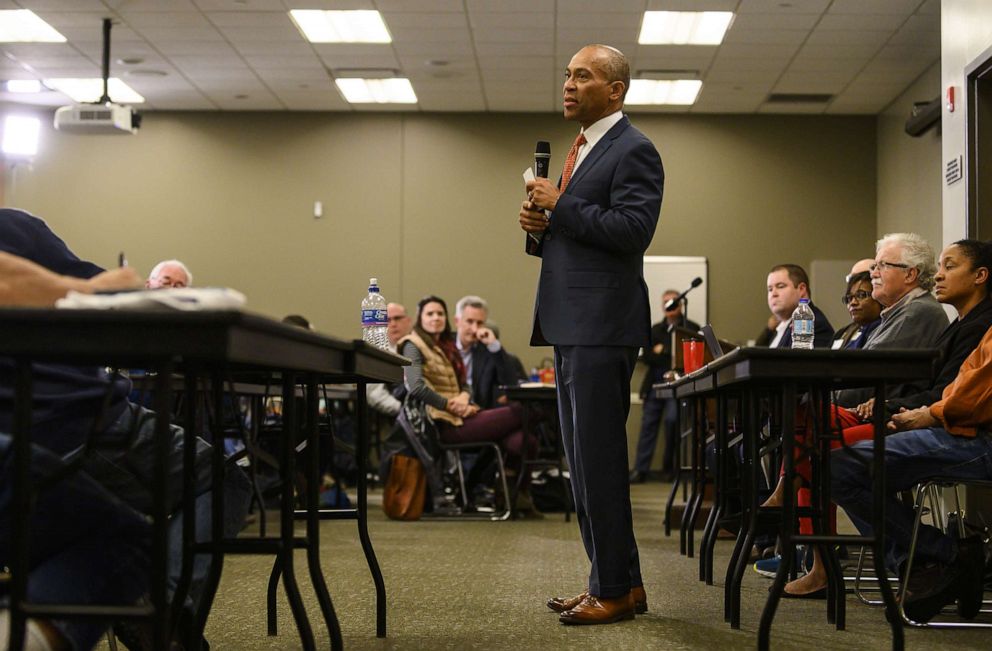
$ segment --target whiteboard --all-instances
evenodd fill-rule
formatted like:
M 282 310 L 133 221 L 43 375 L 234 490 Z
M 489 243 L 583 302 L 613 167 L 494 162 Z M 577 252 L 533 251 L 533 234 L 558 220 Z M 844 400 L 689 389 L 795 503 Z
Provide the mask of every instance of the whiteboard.
M 679 256 L 644 256 L 644 278 L 648 288 L 651 308 L 651 324 L 660 322 L 665 318 L 660 298 L 665 291 L 671 289 L 681 292 L 688 288 L 696 277 L 702 277 L 703 283 L 691 291 L 687 296 L 688 304 L 687 318 L 702 326 L 708 323 L 708 265 L 706 257 Z

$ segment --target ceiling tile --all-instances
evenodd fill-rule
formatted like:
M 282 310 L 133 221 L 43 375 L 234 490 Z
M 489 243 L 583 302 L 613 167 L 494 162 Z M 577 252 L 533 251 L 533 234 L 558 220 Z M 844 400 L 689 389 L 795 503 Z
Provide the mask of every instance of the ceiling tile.
M 603 10 L 605 4 L 600 0 L 557 0 L 557 9 L 559 14 L 574 13 L 581 13 L 594 14 Z M 643 13 L 645 6 L 644 0 L 611 0 L 609 4 L 610 9 L 616 12 L 624 12 Z
M 474 30 L 483 30 L 498 29 L 503 30 L 526 29 L 530 30 L 539 29 L 545 30 L 545 38 L 548 32 L 555 27 L 555 18 L 553 14 L 536 12 L 518 13 L 501 12 L 499 13 L 473 13 L 469 15 L 469 23 Z
M 720 54 L 732 57 L 743 58 L 754 58 L 787 59 L 792 57 L 798 50 L 799 45 L 764 45 L 744 43 L 727 43 L 720 47 Z
M 831 0 L 788 0 L 789 7 L 783 7 L 783 0 L 742 0 L 737 10 L 739 14 L 752 13 L 761 13 L 766 14 L 773 13 L 796 14 L 821 14 L 830 4 Z
M 304 110 L 308 111 L 321 110 L 340 110 L 350 108 L 348 104 L 334 88 L 324 89 L 325 90 L 294 91 L 290 90 L 278 91 L 275 96 L 290 110 Z
M 230 0 L 193 0 L 197 7 L 204 11 L 234 11 L 238 12 L 247 11 L 285 11 L 286 7 L 282 0 L 237 0 L 235 3 Z
M 873 46 L 877 47 L 885 42 L 894 32 L 886 30 L 866 30 L 848 31 L 822 29 L 818 28 L 811 33 L 807 41 L 808 45 L 827 45 L 837 48 L 851 46 Z
M 798 30 L 786 30 L 782 29 L 774 30 L 766 29 L 740 30 L 734 29 L 727 33 L 724 43 L 737 43 L 798 46 L 804 42 L 808 35 L 808 31 Z
M 462 0 L 375 0 L 376 7 L 382 12 L 457 12 L 459 13 L 464 11 Z
M 159 13 L 171 11 L 189 11 L 197 9 L 191 0 L 104 0 L 105 4 L 112 9 L 122 12 L 130 13 L 135 12 L 150 12 Z
M 156 12 L 140 11 L 132 12 L 128 11 L 122 14 L 123 19 L 126 24 L 133 28 L 153 27 L 162 28 L 166 27 L 173 28 L 186 28 L 193 27 L 206 28 L 210 27 L 210 23 L 204 15 L 196 11 L 176 12 Z M 116 37 L 118 29 L 116 25 L 112 30 L 112 37 Z
M 648 0 L 647 10 L 688 11 L 736 11 L 739 0 Z
M 809 30 L 813 28 L 820 18 L 821 13 L 810 13 L 806 14 L 778 12 L 774 13 L 743 13 L 735 15 L 728 34 L 739 29 L 784 29 L 789 30 L 796 29 Z
M 907 16 L 915 12 L 920 4 L 920 0 L 834 0 L 827 13 L 846 14 L 894 14 Z
M 470 13 L 495 12 L 541 12 L 550 13 L 554 11 L 555 7 L 555 0 L 472 0 L 468 5 Z
M 444 29 L 457 29 L 464 30 L 468 25 L 468 18 L 464 12 L 403 12 L 389 13 L 383 12 L 383 18 L 387 26 L 393 34 L 393 26 L 400 27 L 402 31 Z
M 549 40 L 545 41 L 540 41 L 519 43 L 487 42 L 477 44 L 475 49 L 478 55 L 486 58 L 517 55 L 549 57 L 554 54 L 554 46 L 553 41 Z
M 299 32 L 286 11 L 272 12 L 259 11 L 255 12 L 220 11 L 207 13 L 206 18 L 209 23 L 221 28 L 236 27 L 269 28 L 288 28 L 298 34 Z

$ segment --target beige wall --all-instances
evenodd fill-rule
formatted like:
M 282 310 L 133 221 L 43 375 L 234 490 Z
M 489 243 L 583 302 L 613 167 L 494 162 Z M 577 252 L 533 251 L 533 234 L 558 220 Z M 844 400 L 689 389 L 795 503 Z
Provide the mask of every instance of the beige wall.
M 532 163 L 533 142 L 544 137 L 553 143 L 553 172 L 559 169 L 575 128 L 552 115 L 248 114 L 150 113 L 137 136 L 72 136 L 46 131 L 40 154 L 30 167 L 18 166 L 7 178 L 6 203 L 41 215 L 81 255 L 104 265 L 114 264 L 119 249 L 144 273 L 159 259 L 176 256 L 191 265 L 198 284 L 232 286 L 248 294 L 250 309 L 275 316 L 297 311 L 313 319 L 321 329 L 345 337 L 358 335 L 357 310 L 369 275 L 379 276 L 385 297 L 412 305 L 424 294 L 434 291 L 452 302 L 469 291 L 489 298 L 507 345 L 531 365 L 547 353 L 527 346 L 538 260 L 524 256 L 516 215 L 522 195 L 521 171 Z M 875 119 L 870 117 L 676 116 L 654 114 L 633 118 L 660 148 L 667 170 L 666 192 L 659 229 L 648 255 L 704 255 L 710 259 L 710 315 L 723 337 L 742 341 L 754 336 L 766 319 L 764 288 L 766 269 L 777 262 L 860 257 L 869 254 L 875 231 Z M 324 219 L 312 218 L 312 201 L 324 201 Z
M 905 122 L 910 115 L 914 102 L 928 101 L 940 95 L 940 64 L 936 63 L 927 71 L 904 93 L 887 107 L 877 118 L 878 184 L 877 232 L 879 236 L 893 232 L 916 232 L 926 238 L 938 252 L 941 248 L 943 237 L 940 215 L 942 210 L 941 199 L 942 172 L 941 165 L 941 128 L 939 123 L 920 137 L 911 137 L 905 131 Z
M 964 106 L 964 68 L 992 46 L 992 4 L 986 0 L 943 0 L 941 7 L 941 47 L 942 93 L 946 93 L 947 88 L 954 87 L 958 100 L 956 110 L 952 113 L 947 110 L 946 101 L 942 111 L 942 164 L 966 154 L 965 147 L 967 127 Z M 946 243 L 965 237 L 967 232 L 966 207 L 966 183 L 963 179 L 950 186 L 943 185 L 943 238 Z

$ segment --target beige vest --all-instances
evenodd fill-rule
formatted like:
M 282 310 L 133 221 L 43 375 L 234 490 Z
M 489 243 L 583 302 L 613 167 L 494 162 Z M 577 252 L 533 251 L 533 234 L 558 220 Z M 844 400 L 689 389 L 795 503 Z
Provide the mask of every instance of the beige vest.
M 397 345 L 400 350 L 403 344 L 409 341 L 417 347 L 424 359 L 422 370 L 423 378 L 428 387 L 447 399 L 455 398 L 461 391 L 455 371 L 451 364 L 439 346 L 425 342 L 415 331 L 398 341 Z M 462 418 L 443 410 L 427 405 L 427 413 L 434 421 L 443 420 L 457 427 L 463 424 Z

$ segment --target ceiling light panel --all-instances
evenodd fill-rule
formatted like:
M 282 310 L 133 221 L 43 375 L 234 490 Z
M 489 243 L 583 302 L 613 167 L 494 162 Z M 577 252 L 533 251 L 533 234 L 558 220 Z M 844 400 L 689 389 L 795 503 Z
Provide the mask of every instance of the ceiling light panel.
M 67 39 L 53 27 L 29 10 L 1 10 L 0 15 L 0 42 L 31 42 L 64 43 Z
M 719 45 L 723 40 L 724 36 L 734 17 L 732 12 L 718 11 L 694 12 L 654 11 L 645 11 L 638 42 L 642 44 L 712 45 Z
M 314 10 L 290 10 L 290 17 L 309 42 L 316 43 L 390 43 L 392 39 L 380 13 L 372 10 L 354 10 L 336 11 Z
M 369 79 L 357 78 L 339 78 L 334 81 L 347 101 L 353 104 L 387 104 L 391 103 L 406 104 L 417 104 L 417 97 L 408 78 Z
M 690 105 L 694 104 L 699 94 L 702 84 L 701 80 L 663 80 L 633 79 L 625 100 L 625 104 L 630 105 Z
M 81 103 L 90 103 L 97 102 L 103 94 L 103 80 L 99 78 L 55 78 L 43 80 L 45 85 L 68 96 L 75 101 Z M 131 104 L 144 103 L 146 99 L 121 80 L 117 78 L 110 78 L 108 82 L 108 93 L 114 102 L 125 104 Z

